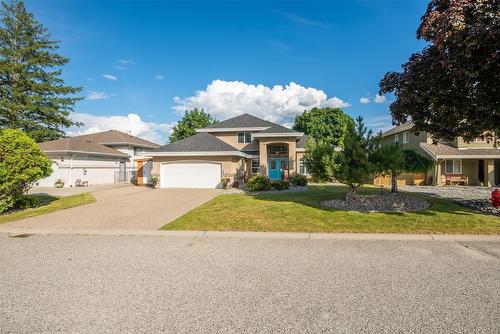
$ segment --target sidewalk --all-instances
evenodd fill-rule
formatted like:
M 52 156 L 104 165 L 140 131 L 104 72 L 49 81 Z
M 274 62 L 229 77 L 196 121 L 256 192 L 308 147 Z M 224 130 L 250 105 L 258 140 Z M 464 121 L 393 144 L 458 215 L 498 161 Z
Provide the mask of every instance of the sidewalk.
M 24 228 L 17 228 L 5 226 L 0 226 L 0 233 L 6 233 L 12 236 L 27 234 L 30 235 L 51 235 L 55 234 L 68 235 L 95 235 L 118 236 L 146 236 L 169 237 L 206 238 L 233 238 L 256 239 L 297 239 L 328 240 L 363 240 L 367 241 L 374 240 L 401 241 L 462 241 L 466 242 L 481 241 L 500 242 L 500 235 L 456 235 L 434 234 L 401 234 L 349 233 L 322 233 L 266 232 L 248 232 L 214 231 L 173 231 L 151 230 L 112 230 L 90 229 L 76 229 L 72 230 L 54 229 Z

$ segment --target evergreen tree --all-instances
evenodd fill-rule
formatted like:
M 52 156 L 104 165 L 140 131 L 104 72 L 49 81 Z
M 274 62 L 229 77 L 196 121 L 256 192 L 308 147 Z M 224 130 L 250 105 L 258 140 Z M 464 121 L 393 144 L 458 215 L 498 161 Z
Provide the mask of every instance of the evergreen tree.
M 377 167 L 372 160 L 372 154 L 379 145 L 378 137 L 374 137 L 371 131 L 367 131 L 366 127 L 364 126 L 362 117 L 357 117 L 355 126 L 349 128 L 344 139 L 344 145 L 343 150 L 336 155 L 329 165 L 330 172 L 336 180 L 348 186 L 348 191 L 345 197 L 347 201 L 355 197 L 359 188 L 372 179 Z
M 2 2 L 0 17 L 0 129 L 10 128 L 22 130 L 38 142 L 43 141 L 57 139 L 65 135 L 64 128 L 80 124 L 73 122 L 68 115 L 73 111 L 74 105 L 80 98 L 74 96 L 81 88 L 66 86 L 61 76 L 62 71 L 61 67 L 67 63 L 69 59 L 54 53 L 59 47 L 59 42 L 51 40 L 49 32 L 34 18 L 33 14 L 27 11 L 23 1 L 14 0 L 9 3 Z

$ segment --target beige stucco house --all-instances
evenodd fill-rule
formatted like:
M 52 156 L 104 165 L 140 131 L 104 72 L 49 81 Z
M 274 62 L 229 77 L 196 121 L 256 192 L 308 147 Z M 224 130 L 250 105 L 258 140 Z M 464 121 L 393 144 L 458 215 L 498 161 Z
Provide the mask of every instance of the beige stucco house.
M 115 130 L 106 131 L 39 143 L 39 147 L 43 150 L 52 162 L 52 174 L 48 177 L 39 181 L 36 186 L 46 186 L 53 187 L 56 180 L 61 179 L 67 187 L 83 184 L 93 185 L 106 184 L 111 184 L 119 182 L 132 182 L 141 184 L 147 182 L 152 168 L 152 163 L 137 161 L 140 152 L 144 152 L 155 149 L 161 145 Z
M 153 164 L 152 174 L 158 176 L 160 180 L 160 187 L 165 188 L 185 187 L 200 188 L 222 188 L 222 178 L 229 178 L 231 186 L 236 182 L 240 183 L 257 174 L 265 175 L 274 180 L 283 179 L 294 173 L 306 174 L 305 166 L 303 160 L 306 138 L 304 134 L 274 123 L 264 120 L 248 114 L 245 114 L 220 122 L 205 128 L 198 129 L 195 135 L 158 148 L 150 152 L 141 153 L 145 159 L 150 159 Z
M 500 148 L 497 143 L 497 140 L 487 140 L 483 137 L 477 138 L 472 142 L 465 142 L 460 136 L 449 142 L 439 141 L 435 144 L 431 135 L 421 131 L 418 135 L 411 131 L 414 127 L 413 123 L 406 123 L 395 127 L 387 131 L 382 134 L 384 144 L 397 142 L 401 144 L 403 148 L 412 149 L 432 159 L 435 163 L 433 169 L 428 171 L 427 176 L 427 183 L 434 185 L 446 185 L 455 184 L 491 186 L 500 185 Z

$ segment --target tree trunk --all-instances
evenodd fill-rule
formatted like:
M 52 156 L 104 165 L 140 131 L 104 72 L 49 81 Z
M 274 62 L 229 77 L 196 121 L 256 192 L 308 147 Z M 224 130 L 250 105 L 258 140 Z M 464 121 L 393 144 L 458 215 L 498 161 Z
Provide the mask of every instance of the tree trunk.
M 391 192 L 395 193 L 398 192 L 397 179 L 397 175 L 395 173 L 391 173 Z
M 348 202 L 352 201 L 352 200 L 356 199 L 357 196 L 356 189 L 355 187 L 350 186 L 349 185 L 348 190 L 345 196 L 345 200 Z

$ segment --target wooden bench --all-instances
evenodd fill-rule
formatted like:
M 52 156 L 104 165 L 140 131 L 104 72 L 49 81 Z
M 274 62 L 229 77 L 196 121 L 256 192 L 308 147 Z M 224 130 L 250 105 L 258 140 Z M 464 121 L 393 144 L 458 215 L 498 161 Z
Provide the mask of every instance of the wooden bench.
M 446 185 L 452 185 L 450 186 L 457 185 L 462 185 L 467 186 L 469 183 L 469 177 L 464 175 L 446 175 L 445 184 Z

